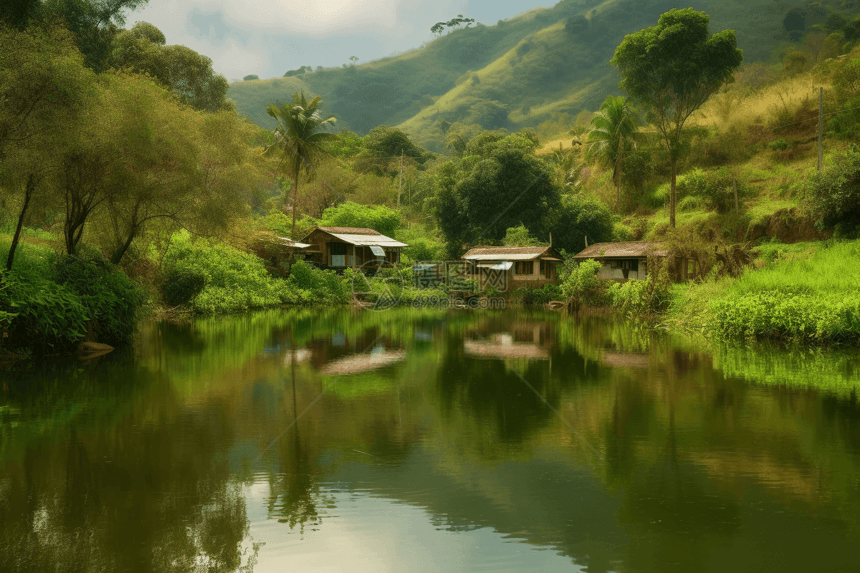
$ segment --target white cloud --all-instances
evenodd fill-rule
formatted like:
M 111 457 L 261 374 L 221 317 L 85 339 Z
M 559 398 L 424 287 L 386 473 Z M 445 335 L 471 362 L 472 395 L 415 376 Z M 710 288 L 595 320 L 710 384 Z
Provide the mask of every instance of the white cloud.
M 208 11 L 222 11 L 229 21 L 243 27 L 251 27 L 263 30 L 275 30 L 285 33 L 308 35 L 321 35 L 369 28 L 382 30 L 391 29 L 397 25 L 397 7 L 403 0 L 323 0 L 316 2 L 293 0 L 254 0 L 250 2 L 236 2 L 225 0 L 213 0 L 206 2 L 196 2 L 183 5 L 183 13 L 193 7 Z

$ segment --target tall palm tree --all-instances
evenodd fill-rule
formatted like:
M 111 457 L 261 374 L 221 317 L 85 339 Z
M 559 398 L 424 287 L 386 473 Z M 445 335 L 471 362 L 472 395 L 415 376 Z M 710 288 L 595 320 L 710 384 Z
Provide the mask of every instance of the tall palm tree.
M 278 122 L 274 132 L 274 142 L 266 149 L 265 153 L 281 153 L 281 162 L 291 173 L 293 177 L 292 220 L 291 238 L 296 239 L 295 232 L 299 176 L 302 170 L 309 174 L 321 156 L 328 152 L 324 142 L 339 139 L 336 134 L 320 129 L 331 125 L 336 121 L 334 117 L 323 120 L 319 108 L 322 99 L 318 96 L 308 102 L 303 92 L 293 94 L 294 103 L 281 106 L 269 105 L 266 112 Z
M 627 151 L 635 148 L 635 141 L 639 125 L 637 115 L 635 111 L 626 98 L 621 96 L 615 97 L 609 95 L 591 121 L 591 128 L 588 134 L 587 158 L 597 161 L 605 167 L 611 166 L 613 170 L 613 180 L 616 185 L 619 210 L 621 209 L 621 177 L 624 157 Z

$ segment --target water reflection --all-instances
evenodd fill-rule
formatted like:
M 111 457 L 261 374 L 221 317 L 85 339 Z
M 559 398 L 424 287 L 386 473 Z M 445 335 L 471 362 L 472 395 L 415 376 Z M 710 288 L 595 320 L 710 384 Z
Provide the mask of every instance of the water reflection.
M 807 570 L 854 571 L 860 566 L 860 432 L 860 363 L 853 353 L 810 354 L 722 349 L 713 354 L 678 340 L 608 318 L 569 319 L 552 313 L 441 313 L 413 310 L 370 314 L 341 311 L 269 312 L 184 325 L 146 324 L 135 352 L 106 355 L 90 363 L 18 364 L 4 372 L 0 406 L 0 570 L 220 571 L 343 568 L 354 570 L 576 570 L 598 571 Z

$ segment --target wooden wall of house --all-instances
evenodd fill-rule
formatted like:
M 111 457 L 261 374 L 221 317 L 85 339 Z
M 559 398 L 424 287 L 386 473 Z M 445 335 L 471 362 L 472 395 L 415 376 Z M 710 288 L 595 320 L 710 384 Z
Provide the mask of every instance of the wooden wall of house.
M 541 272 L 541 260 L 536 260 L 532 261 L 522 261 L 514 262 L 513 271 L 513 280 L 524 283 L 535 284 L 557 284 L 557 273 L 556 262 L 552 261 L 544 261 L 544 264 L 549 266 L 549 276 L 545 273 Z M 523 263 L 532 263 L 532 273 L 523 273 L 522 270 Z

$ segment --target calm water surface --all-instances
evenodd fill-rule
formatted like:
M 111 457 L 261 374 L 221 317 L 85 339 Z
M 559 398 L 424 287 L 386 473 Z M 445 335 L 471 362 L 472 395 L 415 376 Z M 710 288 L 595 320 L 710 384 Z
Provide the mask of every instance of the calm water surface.
M 136 348 L 88 361 L 18 363 L 0 372 L 0 571 L 621 571 L 860 571 L 860 358 L 857 354 L 738 350 L 700 351 L 688 341 L 658 335 L 609 318 L 574 319 L 544 312 L 321 311 L 317 310 L 201 320 L 191 325 L 143 324 Z

